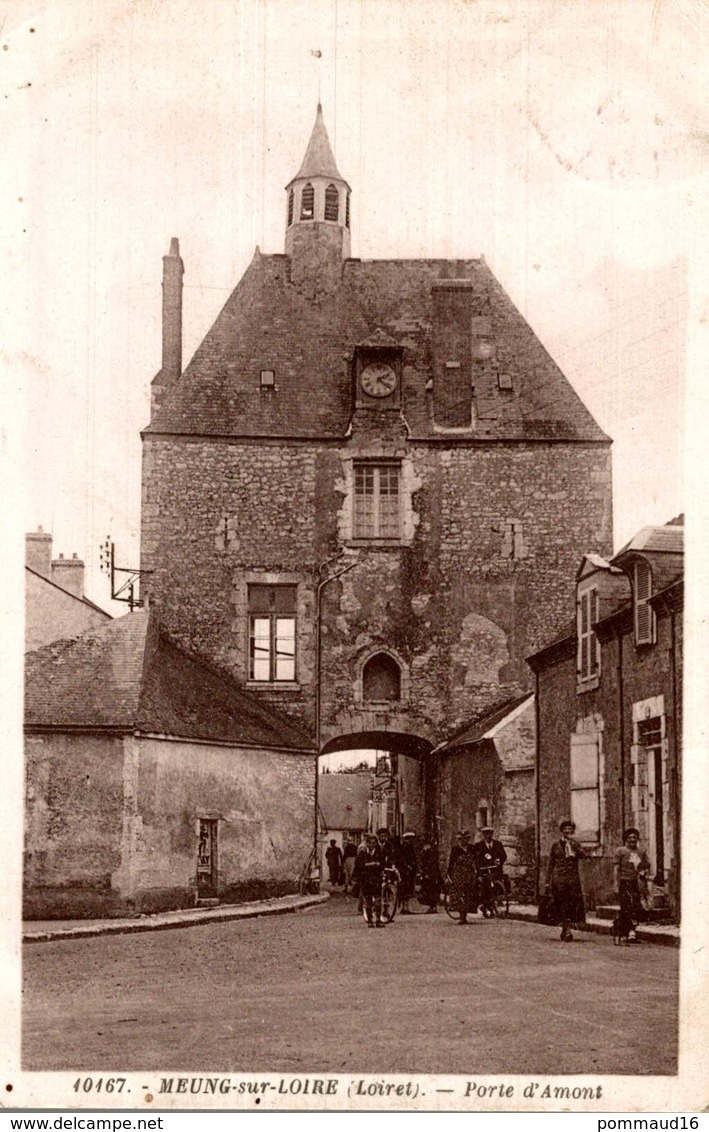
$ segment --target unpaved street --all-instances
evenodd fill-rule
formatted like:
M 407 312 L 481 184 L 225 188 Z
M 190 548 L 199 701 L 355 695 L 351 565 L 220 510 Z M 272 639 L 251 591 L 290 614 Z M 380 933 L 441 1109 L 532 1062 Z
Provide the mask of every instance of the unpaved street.
M 678 951 L 661 947 L 613 948 L 610 939 L 583 933 L 571 944 L 560 944 L 557 929 L 524 923 L 476 920 L 459 929 L 445 914 L 399 918 L 383 931 L 368 931 L 353 910 L 353 903 L 338 896 L 325 905 L 291 915 L 155 932 L 29 945 L 24 950 L 23 1064 L 27 1070 L 127 1071 L 155 1069 L 233 1071 L 501 1074 L 666 1074 L 676 1072 L 677 987 Z

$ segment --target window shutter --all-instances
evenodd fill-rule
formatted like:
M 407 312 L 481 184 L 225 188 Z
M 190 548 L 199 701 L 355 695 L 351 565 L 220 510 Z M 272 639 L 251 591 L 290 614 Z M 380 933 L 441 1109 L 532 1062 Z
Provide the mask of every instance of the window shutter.
M 325 208 L 324 212 L 325 220 L 333 221 L 337 221 L 339 216 L 339 194 L 335 185 L 330 184 L 327 188 L 325 194 Z
M 588 843 L 600 843 L 599 737 L 595 732 L 571 735 L 571 816 L 576 826 L 576 835 L 580 841 Z
M 654 614 L 649 602 L 652 591 L 652 583 L 650 567 L 645 561 L 636 561 L 635 566 L 635 585 L 634 589 L 635 629 L 636 644 L 648 644 L 654 642 Z

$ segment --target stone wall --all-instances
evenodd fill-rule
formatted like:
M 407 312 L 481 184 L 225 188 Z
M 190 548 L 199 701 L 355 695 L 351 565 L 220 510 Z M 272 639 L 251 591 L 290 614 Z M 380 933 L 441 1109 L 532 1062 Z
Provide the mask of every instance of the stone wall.
M 238 900 L 297 890 L 298 878 L 312 847 L 315 764 L 313 756 L 175 741 L 100 734 L 85 736 L 50 733 L 28 736 L 26 749 L 25 916 L 33 919 L 125 914 L 132 911 L 149 912 L 194 904 L 196 889 L 196 861 L 199 818 L 207 816 L 218 821 L 218 895 L 225 900 Z
M 531 684 L 524 657 L 573 615 L 573 596 L 567 587 L 581 554 L 590 548 L 607 553 L 610 543 L 610 456 L 606 446 L 544 443 L 438 444 L 405 442 L 410 488 L 407 546 L 355 546 L 342 526 L 347 509 L 347 446 L 301 441 L 237 441 L 145 436 L 142 567 L 151 569 L 150 596 L 168 630 L 180 640 L 246 680 L 248 618 L 245 600 L 247 582 L 285 576 L 298 584 L 297 679 L 294 686 L 254 685 L 252 689 L 314 730 L 315 668 L 315 596 L 319 565 L 344 545 L 346 553 L 340 564 L 358 564 L 322 592 L 322 740 L 367 729 L 395 730 L 438 741 L 466 720 Z M 361 659 L 379 645 L 400 657 L 409 695 L 397 704 L 369 705 L 361 701 Z

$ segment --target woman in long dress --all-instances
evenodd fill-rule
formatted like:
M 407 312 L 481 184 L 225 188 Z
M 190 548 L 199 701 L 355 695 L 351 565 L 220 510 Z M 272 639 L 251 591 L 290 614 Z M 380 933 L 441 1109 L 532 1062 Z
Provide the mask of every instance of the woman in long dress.
M 463 830 L 457 835 L 456 844 L 452 847 L 448 864 L 447 877 L 450 884 L 450 908 L 459 914 L 459 924 L 467 924 L 467 914 L 477 912 L 477 874 L 473 847 L 470 842 L 470 834 L 468 830 Z
M 573 939 L 571 927 L 585 922 L 585 910 L 578 864 L 579 860 L 589 856 L 574 838 L 575 824 L 569 820 L 565 820 L 560 825 L 561 838 L 552 845 L 549 856 L 546 879 L 547 889 L 551 891 L 555 917 L 561 925 L 561 941 L 569 941 Z
M 413 898 L 415 891 L 415 883 L 417 871 L 417 857 L 415 845 L 415 835 L 413 831 L 406 831 L 402 837 L 399 868 L 401 879 L 399 887 L 399 894 L 401 901 L 401 914 L 410 914 L 409 901 Z

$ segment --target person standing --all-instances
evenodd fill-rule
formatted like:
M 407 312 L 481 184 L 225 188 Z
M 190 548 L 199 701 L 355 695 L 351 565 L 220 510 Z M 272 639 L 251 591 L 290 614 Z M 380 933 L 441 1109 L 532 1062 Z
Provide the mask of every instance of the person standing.
M 382 850 L 376 835 L 372 833 L 367 833 L 365 841 L 365 847 L 356 854 L 354 869 L 354 878 L 358 884 L 361 898 L 365 912 L 368 927 L 384 927 L 381 917 L 381 891 L 384 863 Z
M 460 925 L 467 924 L 467 914 L 477 912 L 477 877 L 474 851 L 470 841 L 470 834 L 468 830 L 462 830 L 457 834 L 456 844 L 452 847 L 448 864 L 447 879 L 451 887 L 450 895 L 451 909 L 458 912 Z
M 497 881 L 504 882 L 503 865 L 507 858 L 507 854 L 502 842 L 493 838 L 494 828 L 489 825 L 481 828 L 482 839 L 473 846 L 479 886 L 478 895 L 484 914 L 490 914 L 490 910 L 487 905 L 492 899 L 492 882 Z
M 415 844 L 415 832 L 406 830 L 402 838 L 400 853 L 400 871 L 401 879 L 399 887 L 399 894 L 401 902 L 401 914 L 412 914 L 408 902 L 413 898 L 415 891 L 415 883 L 418 865 Z
M 341 882 L 342 864 L 343 860 L 342 853 L 335 839 L 331 839 L 325 855 L 329 872 L 329 879 L 331 886 L 339 885 Z
M 624 831 L 623 840 L 624 844 L 616 851 L 614 859 L 614 877 L 616 889 L 619 895 L 620 911 L 617 924 L 619 937 L 635 943 L 637 925 L 642 920 L 644 912 L 642 901 L 643 890 L 646 890 L 647 878 L 651 868 L 649 859 L 645 851 L 639 848 L 640 833 L 636 828 L 630 828 Z
M 423 846 L 420 862 L 421 880 L 420 897 L 421 903 L 427 905 L 427 914 L 433 914 L 437 913 L 442 884 L 437 844 L 429 839 Z
M 343 853 L 344 889 L 346 895 L 352 885 L 354 866 L 357 853 L 357 846 L 353 840 L 348 837 L 345 843 Z
M 556 920 L 561 924 L 561 941 L 573 941 L 571 926 L 585 923 L 585 911 L 578 864 L 579 860 L 588 857 L 587 853 L 574 838 L 575 824 L 570 820 L 564 820 L 560 825 L 561 838 L 551 845 L 546 874 L 546 886 L 551 892 Z

